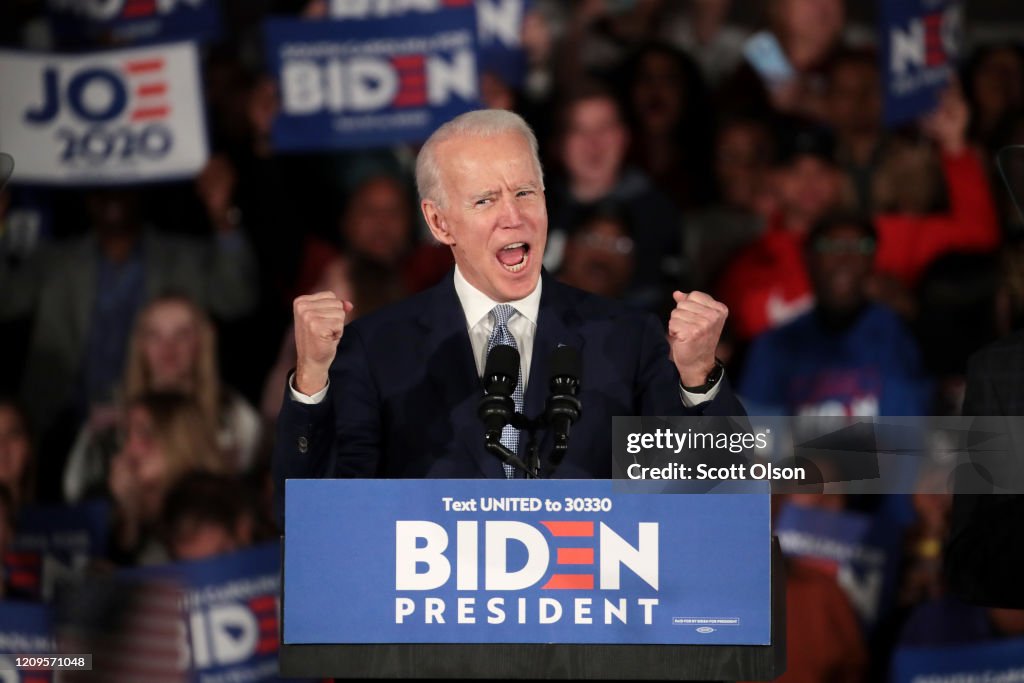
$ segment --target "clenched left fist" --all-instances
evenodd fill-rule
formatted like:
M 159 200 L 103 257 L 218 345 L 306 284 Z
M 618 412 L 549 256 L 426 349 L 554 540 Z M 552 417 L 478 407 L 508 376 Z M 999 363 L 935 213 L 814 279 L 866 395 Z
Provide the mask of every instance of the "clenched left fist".
M 693 387 L 703 385 L 715 364 L 715 353 L 724 324 L 728 315 L 728 308 L 707 294 L 696 291 L 686 294 L 677 290 L 673 294 L 676 305 L 668 320 L 668 338 L 672 360 L 676 366 L 683 386 Z

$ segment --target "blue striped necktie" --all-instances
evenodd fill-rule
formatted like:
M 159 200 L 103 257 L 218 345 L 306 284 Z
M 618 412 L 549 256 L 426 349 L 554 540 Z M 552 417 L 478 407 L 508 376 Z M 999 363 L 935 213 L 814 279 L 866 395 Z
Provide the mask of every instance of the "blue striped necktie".
M 488 356 L 495 346 L 500 345 L 510 346 L 518 351 L 518 346 L 507 325 L 510 319 L 517 314 L 516 309 L 509 304 L 501 304 L 494 307 L 490 312 L 494 325 L 488 344 L 487 352 Z M 518 453 L 519 431 L 510 425 L 506 425 L 503 429 L 500 442 L 514 454 Z M 515 389 L 512 396 L 516 411 L 522 412 L 524 404 L 524 396 L 522 372 L 518 373 Z M 510 465 L 503 463 L 504 470 L 507 478 L 515 478 L 515 469 Z

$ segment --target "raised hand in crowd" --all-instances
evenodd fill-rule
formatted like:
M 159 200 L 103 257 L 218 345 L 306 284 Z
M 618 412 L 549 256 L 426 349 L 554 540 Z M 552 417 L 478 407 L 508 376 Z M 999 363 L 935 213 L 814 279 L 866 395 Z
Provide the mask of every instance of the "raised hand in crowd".
M 921 128 L 928 136 L 936 142 L 943 153 L 954 156 L 959 154 L 966 147 L 966 132 L 970 117 L 969 107 L 958 84 L 953 84 L 942 95 L 937 109 L 931 114 L 923 118 L 921 122 Z

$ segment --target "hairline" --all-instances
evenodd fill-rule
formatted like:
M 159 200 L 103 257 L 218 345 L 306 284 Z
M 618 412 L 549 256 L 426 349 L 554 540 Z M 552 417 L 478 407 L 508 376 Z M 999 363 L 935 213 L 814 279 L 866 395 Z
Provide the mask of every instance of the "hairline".
M 458 116 L 442 125 L 430 135 L 421 148 L 415 166 L 417 193 L 421 202 L 429 201 L 440 207 L 445 207 L 448 199 L 442 176 L 441 167 L 437 157 L 437 149 L 447 142 L 461 138 L 477 138 L 486 139 L 514 133 L 520 136 L 529 150 L 532 165 L 537 175 L 542 191 L 544 187 L 543 169 L 539 156 L 539 146 L 535 134 L 522 117 L 508 110 L 485 109 L 472 111 Z

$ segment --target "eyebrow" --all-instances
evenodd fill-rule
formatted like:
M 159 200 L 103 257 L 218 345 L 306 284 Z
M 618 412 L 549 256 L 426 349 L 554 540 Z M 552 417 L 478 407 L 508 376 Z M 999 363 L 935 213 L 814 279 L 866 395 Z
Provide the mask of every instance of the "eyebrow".
M 472 195 L 469 200 L 474 203 L 482 199 L 492 198 L 500 193 L 500 190 L 489 189 L 488 190 L 484 190 Z

